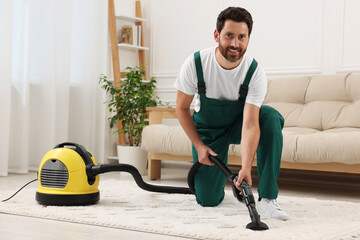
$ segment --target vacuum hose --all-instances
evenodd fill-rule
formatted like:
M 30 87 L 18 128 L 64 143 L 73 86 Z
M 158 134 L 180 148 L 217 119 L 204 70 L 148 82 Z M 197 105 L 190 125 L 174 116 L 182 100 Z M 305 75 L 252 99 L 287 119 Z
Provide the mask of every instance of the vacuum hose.
M 117 171 L 126 172 L 130 173 L 133 177 L 137 185 L 144 190 L 153 192 L 168 193 L 193 194 L 189 188 L 177 187 L 166 186 L 152 185 L 145 182 L 143 180 L 140 173 L 139 172 L 134 166 L 127 164 L 106 164 L 104 165 L 89 165 L 87 168 L 87 174 L 90 179 L 95 177 L 99 174 L 109 172 Z
M 198 169 L 202 164 L 196 161 L 191 168 L 188 175 L 188 180 L 189 188 L 179 187 L 166 186 L 152 185 L 144 182 L 138 170 L 134 166 L 127 164 L 112 164 L 98 165 L 88 164 L 86 170 L 88 177 L 89 182 L 93 181 L 98 174 L 109 172 L 117 171 L 126 172 L 130 173 L 133 177 L 137 185 L 144 190 L 153 192 L 166 193 L 193 194 L 195 194 L 194 181 L 194 177 Z M 232 173 L 226 165 L 216 157 L 210 155 L 209 157 L 210 161 L 214 163 L 217 168 L 224 174 L 228 181 L 232 182 L 232 188 L 234 196 L 241 202 L 245 203 L 248 209 L 251 219 L 251 223 L 247 224 L 246 228 L 253 230 L 266 230 L 269 228 L 265 223 L 261 222 L 260 217 L 255 207 L 255 200 L 251 189 L 249 185 L 244 181 L 242 181 L 241 186 L 241 193 L 235 186 L 233 182 L 234 179 L 237 179 L 237 174 Z

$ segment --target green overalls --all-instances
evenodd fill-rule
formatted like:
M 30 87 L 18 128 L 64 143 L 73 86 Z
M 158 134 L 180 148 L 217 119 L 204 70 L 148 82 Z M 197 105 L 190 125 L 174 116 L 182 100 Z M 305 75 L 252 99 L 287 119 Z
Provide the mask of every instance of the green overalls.
M 240 98 L 236 101 L 227 101 L 207 98 L 205 94 L 206 90 L 201 63 L 200 52 L 194 53 L 198 84 L 198 91 L 201 103 L 199 112 L 194 112 L 193 117 L 197 131 L 203 143 L 217 153 L 219 158 L 226 164 L 228 159 L 228 149 L 230 144 L 240 144 L 242 131 L 243 111 L 244 105 L 249 83 L 253 74 L 257 67 L 257 63 L 254 59 L 240 88 Z M 278 192 L 277 181 L 280 169 L 280 164 L 283 140 L 282 135 L 282 129 L 284 122 L 283 117 L 274 109 L 268 106 L 262 106 L 260 110 L 259 122 L 261 134 L 257 152 L 257 166 L 259 181 L 258 192 L 260 197 L 273 199 L 277 198 Z M 224 197 L 224 190 L 226 179 L 222 173 L 214 166 L 202 165 L 195 174 L 194 179 L 194 184 L 197 202 L 203 206 L 216 206 L 220 204 Z M 193 163 L 198 161 L 197 150 L 192 146 Z

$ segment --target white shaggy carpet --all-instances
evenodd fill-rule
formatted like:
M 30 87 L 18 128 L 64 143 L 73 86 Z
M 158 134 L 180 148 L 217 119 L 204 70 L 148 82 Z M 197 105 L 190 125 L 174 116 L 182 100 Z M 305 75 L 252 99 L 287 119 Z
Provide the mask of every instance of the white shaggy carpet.
M 291 220 L 283 222 L 283 221 L 263 219 L 271 230 L 259 232 L 252 231 L 245 228 L 246 224 L 250 222 L 247 208 L 233 197 L 232 192 L 227 191 L 224 202 L 219 207 L 209 208 L 204 208 L 196 204 L 194 196 L 190 195 L 152 193 L 141 190 L 130 178 L 123 179 L 122 177 L 117 180 L 100 180 L 100 187 L 101 198 L 98 204 L 92 206 L 78 207 L 47 207 L 37 204 L 35 197 L 36 187 L 27 187 L 12 199 L 4 203 L 0 202 L 0 212 L 4 213 L 29 216 L 117 228 L 200 239 L 249 239 L 253 240 L 268 239 L 286 240 L 293 239 L 303 240 L 308 239 L 325 240 L 339 239 L 348 240 L 360 239 L 360 204 L 347 202 L 318 200 L 314 198 L 300 198 L 280 196 L 278 200 L 282 208 L 288 211 L 291 216 Z M 2 191 L 0 196 L 9 196 L 14 192 L 8 191 Z

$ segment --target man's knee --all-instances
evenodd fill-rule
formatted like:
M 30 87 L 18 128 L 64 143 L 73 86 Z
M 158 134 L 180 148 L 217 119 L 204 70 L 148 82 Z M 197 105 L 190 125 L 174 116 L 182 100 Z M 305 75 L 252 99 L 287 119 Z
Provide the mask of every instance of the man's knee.
M 194 185 L 196 200 L 201 206 L 207 207 L 211 207 L 219 205 L 223 201 L 225 193 L 224 191 L 226 179 L 224 175 L 220 172 L 216 166 L 212 166 L 202 165 L 197 171 L 194 177 Z M 220 159 L 223 153 L 219 153 Z
M 212 190 L 207 190 L 201 189 L 203 190 L 196 190 L 196 199 L 197 203 L 204 207 L 213 207 L 217 206 L 223 201 L 224 197 L 224 191 L 215 192 Z
M 283 128 L 284 124 L 284 119 L 280 113 L 275 109 L 269 106 L 263 105 L 262 107 L 261 105 L 259 120 L 260 124 L 260 128 L 264 128 L 266 129 L 261 129 L 262 131 L 265 130 L 280 130 Z

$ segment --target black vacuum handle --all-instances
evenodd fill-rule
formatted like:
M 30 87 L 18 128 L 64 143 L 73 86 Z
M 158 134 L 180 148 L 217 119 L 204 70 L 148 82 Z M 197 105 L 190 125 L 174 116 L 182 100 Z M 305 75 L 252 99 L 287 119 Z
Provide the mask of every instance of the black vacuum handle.
M 214 163 L 218 168 L 226 177 L 233 185 L 234 188 L 233 180 L 235 179 L 237 180 L 238 179 L 238 175 L 231 172 L 229 168 L 218 158 L 214 156 L 210 155 L 209 156 L 210 161 Z M 251 196 L 253 199 L 253 194 L 251 188 L 248 183 L 244 180 L 243 180 L 240 185 L 242 192 L 243 197 L 248 198 L 246 197 Z M 236 197 L 239 199 L 238 195 L 240 191 L 238 190 L 236 194 L 233 188 L 235 197 Z M 251 201 L 251 203 L 255 203 L 255 201 Z M 250 204 L 250 201 L 249 203 L 246 204 Z
M 243 202 L 244 198 L 244 196 L 247 196 L 252 195 L 251 189 L 244 179 L 240 185 L 242 189 L 243 194 L 240 194 L 240 190 L 236 188 L 235 184 L 233 182 L 234 179 L 238 180 L 238 174 L 232 173 L 228 167 L 218 158 L 214 156 L 210 155 L 209 154 L 209 158 L 211 162 L 215 164 L 215 165 L 225 176 L 231 183 L 234 197 L 235 197 L 241 202 Z
M 75 143 L 71 142 L 64 142 L 55 146 L 54 149 L 57 148 L 69 148 L 77 152 L 82 158 L 85 163 L 85 165 L 92 164 L 93 164 L 93 162 L 91 158 L 92 156 L 90 152 L 86 150 L 86 148 L 80 144 Z M 70 146 L 71 147 L 66 147 L 68 146 Z
M 225 176 L 230 182 L 232 182 L 234 178 L 234 175 L 226 165 L 218 158 L 214 156 L 210 155 L 209 156 L 209 160 L 216 165 L 216 166 Z

